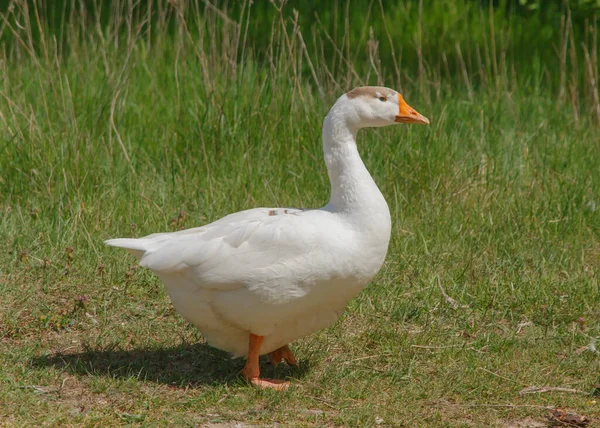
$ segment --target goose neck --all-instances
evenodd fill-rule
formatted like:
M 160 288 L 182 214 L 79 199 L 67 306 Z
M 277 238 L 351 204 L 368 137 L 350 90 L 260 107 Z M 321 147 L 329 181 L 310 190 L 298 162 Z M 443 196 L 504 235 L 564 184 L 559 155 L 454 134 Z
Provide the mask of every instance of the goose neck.
M 360 157 L 357 147 L 356 140 L 359 127 L 351 125 L 355 122 L 351 112 L 337 104 L 329 113 L 325 119 L 323 127 L 323 151 L 331 186 L 331 194 L 328 206 L 332 211 L 349 213 L 384 212 L 389 216 L 389 212 L 386 202 Z

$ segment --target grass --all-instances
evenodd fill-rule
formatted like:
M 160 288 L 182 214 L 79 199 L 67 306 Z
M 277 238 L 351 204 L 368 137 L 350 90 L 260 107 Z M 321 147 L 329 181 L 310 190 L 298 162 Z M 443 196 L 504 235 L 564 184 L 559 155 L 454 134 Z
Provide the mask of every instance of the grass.
M 243 363 L 205 345 L 198 333 L 175 313 L 161 283 L 122 252 L 102 245 L 103 238 L 139 235 L 205 224 L 231 212 L 255 206 L 321 206 L 328 200 L 328 183 L 321 157 L 320 130 L 323 115 L 342 91 L 362 82 L 399 84 L 393 65 L 377 70 L 378 51 L 355 48 L 365 61 L 347 55 L 343 39 L 334 59 L 302 48 L 299 33 L 282 13 L 280 26 L 272 25 L 268 46 L 256 47 L 244 34 L 245 20 L 197 3 L 153 12 L 153 27 L 144 26 L 144 10 L 136 6 L 120 15 L 113 8 L 110 23 L 74 15 L 64 21 L 62 37 L 52 37 L 42 10 L 17 1 L 0 22 L 5 39 L 0 48 L 0 243 L 0 418 L 5 425 L 140 425 L 263 424 L 371 426 L 546 426 L 549 408 L 559 407 L 599 421 L 600 401 L 594 394 L 600 359 L 593 345 L 600 334 L 598 263 L 600 254 L 600 138 L 592 80 L 598 70 L 593 39 L 575 40 L 564 14 L 556 66 L 544 65 L 537 77 L 519 70 L 529 58 L 515 58 L 482 16 L 488 44 L 481 49 L 495 56 L 489 35 L 498 37 L 498 70 L 484 64 L 484 75 L 467 59 L 452 61 L 450 75 L 444 75 L 443 59 L 410 46 L 423 61 L 402 65 L 401 81 L 407 102 L 432 120 L 432 126 L 361 131 L 359 145 L 363 158 L 388 201 L 394 222 L 388 258 L 378 277 L 350 305 L 336 326 L 293 343 L 300 369 L 263 367 L 267 376 L 290 377 L 294 386 L 286 394 L 255 390 L 236 377 Z M 325 29 L 315 26 L 307 46 L 331 46 Z M 521 393 L 531 386 L 572 388 L 579 392 Z

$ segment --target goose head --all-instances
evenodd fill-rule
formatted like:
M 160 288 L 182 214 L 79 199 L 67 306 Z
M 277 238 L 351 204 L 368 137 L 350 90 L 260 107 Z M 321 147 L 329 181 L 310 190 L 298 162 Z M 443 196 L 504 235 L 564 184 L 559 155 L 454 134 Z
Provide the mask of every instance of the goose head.
M 354 128 L 358 129 L 366 127 L 381 127 L 399 123 L 416 124 L 429 124 L 429 120 L 407 104 L 402 95 L 398 92 L 390 88 L 374 86 L 365 86 L 356 88 L 342 96 L 345 113 L 347 123 Z

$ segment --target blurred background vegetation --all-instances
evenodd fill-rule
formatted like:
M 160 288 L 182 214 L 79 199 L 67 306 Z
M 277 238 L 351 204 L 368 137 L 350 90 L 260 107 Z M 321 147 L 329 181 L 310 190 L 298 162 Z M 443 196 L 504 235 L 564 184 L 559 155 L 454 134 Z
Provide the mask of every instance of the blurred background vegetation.
M 217 144 L 228 133 L 234 135 L 259 105 L 281 118 L 283 106 L 304 111 L 312 125 L 319 128 L 322 114 L 336 97 L 354 86 L 377 83 L 396 88 L 434 114 L 443 115 L 448 105 L 458 110 L 468 104 L 475 112 L 468 115 L 470 122 L 482 132 L 484 119 L 510 130 L 501 120 L 562 122 L 565 129 L 583 129 L 600 124 L 600 104 L 598 86 L 598 36 L 599 1 L 581 0 L 528 1 L 490 0 L 393 0 L 271 1 L 181 0 L 159 1 L 121 0 L 77 0 L 35 1 L 13 0 L 0 3 L 0 119 L 6 143 L 22 141 L 22 145 L 7 145 L 0 155 L 5 171 L 0 180 L 11 184 L 0 190 L 10 197 L 25 198 L 33 187 L 22 171 L 38 171 L 39 190 L 43 193 L 59 180 L 44 162 L 73 163 L 74 188 L 104 183 L 105 175 L 89 173 L 100 166 L 94 160 L 79 154 L 80 144 L 90 151 L 110 150 L 100 168 L 125 174 L 122 186 L 140 184 L 133 171 L 143 168 L 171 171 L 172 187 L 179 172 L 208 168 L 205 157 L 215 158 L 211 150 L 234 157 L 236 148 Z M 162 140 L 167 141 L 175 156 L 162 156 Z M 192 142 L 201 140 L 208 147 L 200 147 Z M 225 125 L 231 118 L 236 121 L 232 128 Z M 86 181 L 80 183 L 80 174 L 87 173 Z
M 478 87 L 509 88 L 516 91 L 515 80 L 521 80 L 557 94 L 560 102 L 569 97 L 580 108 L 576 92 L 580 92 L 589 105 L 595 107 L 592 93 L 597 80 L 597 21 L 600 10 L 600 0 L 394 0 L 270 1 L 184 0 L 180 1 L 90 0 L 57 0 L 50 2 L 31 2 L 4 0 L 1 4 L 0 38 L 2 47 L 9 57 L 19 54 L 20 25 L 16 17 L 26 13 L 34 49 L 40 49 L 40 27 L 46 34 L 46 40 L 56 39 L 60 50 L 67 49 L 75 34 L 84 39 L 104 34 L 105 41 L 112 36 L 106 30 L 127 34 L 133 28 L 148 41 L 166 36 L 199 39 L 205 49 L 214 46 L 223 49 L 224 61 L 242 62 L 244 56 L 265 65 L 273 55 L 274 30 L 285 29 L 289 56 L 304 49 L 314 65 L 313 75 L 320 85 L 330 80 L 341 81 L 346 88 L 357 82 L 383 81 L 401 88 L 414 82 L 428 98 L 456 86 L 470 93 Z M 294 64 L 294 72 L 311 74 L 309 61 L 302 62 L 302 52 L 299 64 Z M 119 39 L 113 33 L 115 49 Z M 182 21 L 189 36 L 183 35 Z

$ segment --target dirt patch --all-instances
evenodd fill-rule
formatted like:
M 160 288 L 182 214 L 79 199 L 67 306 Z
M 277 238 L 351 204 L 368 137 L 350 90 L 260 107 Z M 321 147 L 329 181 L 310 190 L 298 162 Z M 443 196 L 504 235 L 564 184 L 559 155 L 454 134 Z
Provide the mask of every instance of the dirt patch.
M 531 418 L 523 418 L 525 419 L 511 420 L 504 421 L 499 425 L 504 428 L 544 428 L 548 426 L 547 421 L 536 420 Z
M 205 424 L 202 426 L 209 428 L 245 428 L 253 426 L 257 426 L 255 425 L 250 425 L 245 423 L 237 422 L 226 422 L 222 423 L 211 423 Z

